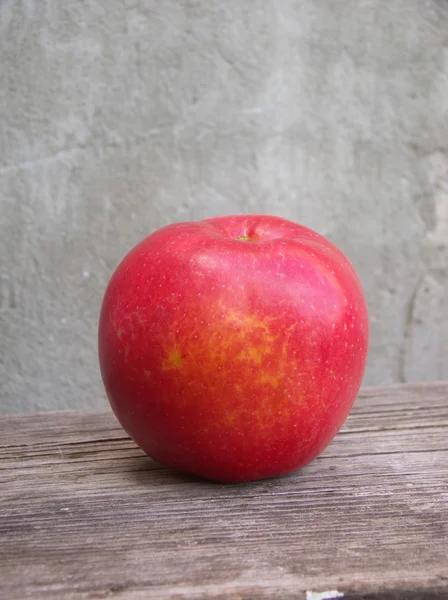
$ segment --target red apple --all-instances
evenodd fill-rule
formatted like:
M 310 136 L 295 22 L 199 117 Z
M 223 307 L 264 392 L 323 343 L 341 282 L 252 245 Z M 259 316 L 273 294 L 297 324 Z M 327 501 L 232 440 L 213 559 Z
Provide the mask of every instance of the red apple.
M 239 482 L 277 476 L 296 470 L 318 456 L 342 426 L 359 390 L 365 367 L 368 342 L 368 313 L 360 282 L 350 262 L 333 244 L 312 230 L 277 217 L 254 215 L 223 217 L 163 227 L 142 241 L 126 256 L 112 276 L 104 296 L 99 325 L 99 356 L 103 381 L 112 407 L 123 428 L 148 455 L 167 467 L 220 482 Z

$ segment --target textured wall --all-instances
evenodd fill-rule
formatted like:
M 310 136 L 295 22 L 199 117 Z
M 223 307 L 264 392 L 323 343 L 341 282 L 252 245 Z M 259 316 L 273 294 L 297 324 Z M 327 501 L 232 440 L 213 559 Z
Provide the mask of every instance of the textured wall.
M 67 407 L 96 407 L 105 404 L 96 358 L 96 327 L 101 294 L 114 267 L 128 249 L 150 231 L 169 222 L 236 212 L 266 212 L 297 220 L 328 236 L 349 255 L 361 276 L 371 310 L 372 336 L 366 384 L 448 377 L 448 2 L 441 0 L 319 0 L 209 0 L 84 0 L 1 0 L 0 13 L 0 410 L 14 412 Z

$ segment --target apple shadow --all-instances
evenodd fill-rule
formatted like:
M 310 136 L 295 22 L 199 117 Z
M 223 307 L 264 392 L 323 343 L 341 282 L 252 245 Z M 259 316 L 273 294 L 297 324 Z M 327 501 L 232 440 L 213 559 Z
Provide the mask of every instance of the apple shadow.
M 139 456 L 134 458 L 126 472 L 127 478 L 132 479 L 133 485 L 140 487 L 165 487 L 182 486 L 189 489 L 194 488 L 198 493 L 202 492 L 238 490 L 239 492 L 266 493 L 275 488 L 290 486 L 293 481 L 295 486 L 300 486 L 301 476 L 307 471 L 307 466 L 297 471 L 279 476 L 245 482 L 222 482 L 205 478 L 200 476 L 186 473 L 164 466 L 142 452 Z

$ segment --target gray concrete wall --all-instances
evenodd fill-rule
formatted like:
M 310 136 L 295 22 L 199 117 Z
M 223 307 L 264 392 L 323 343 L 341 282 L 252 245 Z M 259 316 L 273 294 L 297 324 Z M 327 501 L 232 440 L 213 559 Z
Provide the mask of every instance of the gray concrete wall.
M 443 0 L 344 0 L 245 0 L 147 0 L 1 0 L 0 11 L 0 411 L 14 412 L 64 408 L 100 407 L 106 404 L 97 366 L 96 331 L 99 306 L 108 277 L 125 252 L 150 231 L 169 222 L 229 213 L 254 212 L 273 213 L 310 225 L 339 245 L 357 267 L 370 304 L 372 332 L 366 384 L 448 378 L 448 3 Z

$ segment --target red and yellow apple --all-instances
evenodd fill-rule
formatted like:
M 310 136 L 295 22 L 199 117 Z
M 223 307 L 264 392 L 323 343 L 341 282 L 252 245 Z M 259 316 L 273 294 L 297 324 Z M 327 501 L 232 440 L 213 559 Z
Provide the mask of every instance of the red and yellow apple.
M 360 282 L 350 262 L 333 244 L 312 230 L 275 216 L 239 215 L 165 226 L 142 241 L 125 257 L 112 276 L 105 293 L 99 323 L 99 354 L 102 377 L 111 406 L 124 429 L 147 454 L 167 467 L 220 482 L 239 482 L 277 476 L 296 470 L 317 457 L 337 433 L 352 407 L 363 377 L 368 345 L 368 313 Z

